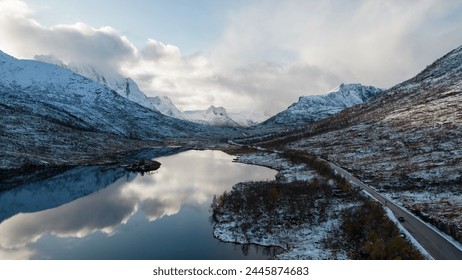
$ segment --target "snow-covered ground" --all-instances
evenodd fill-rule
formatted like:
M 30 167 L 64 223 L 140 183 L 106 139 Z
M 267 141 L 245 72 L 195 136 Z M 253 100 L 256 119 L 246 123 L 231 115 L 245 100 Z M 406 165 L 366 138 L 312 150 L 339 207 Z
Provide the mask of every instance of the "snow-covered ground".
M 234 222 L 222 222 L 216 225 L 214 229 L 214 236 L 222 241 L 243 244 L 257 244 L 263 246 L 275 246 L 283 248 L 284 252 L 276 256 L 280 259 L 292 260 L 297 259 L 311 259 L 315 260 L 326 259 L 334 259 L 334 253 L 323 247 L 323 240 L 326 238 L 329 231 L 339 226 L 339 219 L 335 218 L 314 226 L 302 226 L 286 230 L 282 228 L 273 228 L 272 234 L 261 235 L 259 234 L 251 235 L 242 233 Z M 344 253 L 335 255 L 335 259 L 348 259 Z
M 123 77 L 123 76 L 113 71 L 97 69 L 91 65 L 84 65 L 76 63 L 72 63 L 67 65 L 57 58 L 50 55 L 35 55 L 34 60 L 56 65 L 63 68 L 90 79 L 98 83 L 106 86 L 112 89 L 125 98 L 149 109 L 154 109 L 148 97 L 139 89 L 137 84 L 132 79 Z
M 347 257 L 344 253 L 334 252 L 324 247 L 323 241 L 328 235 L 331 230 L 339 226 L 340 218 L 339 213 L 346 207 L 354 206 L 351 204 L 345 203 L 341 203 L 339 198 L 333 198 L 335 200 L 327 210 L 327 219 L 317 224 L 310 224 L 294 225 L 289 229 L 281 225 L 276 225 L 271 228 L 271 234 L 269 234 L 262 228 L 255 224 L 251 231 L 243 232 L 236 221 L 242 221 L 243 217 L 235 218 L 235 213 L 231 213 L 224 215 L 214 228 L 214 236 L 222 241 L 245 244 L 251 243 L 266 246 L 275 246 L 283 248 L 284 252 L 278 255 L 277 258 L 282 259 L 346 259 Z M 282 182 L 306 181 L 310 181 L 316 176 L 316 172 L 308 168 L 303 164 L 293 164 L 286 159 L 275 153 L 262 152 L 254 154 L 244 154 L 237 157 L 235 161 L 243 163 L 259 165 L 269 167 L 280 171 L 275 177 Z M 235 188 L 240 188 L 238 184 Z
M 244 154 L 237 157 L 236 160 L 237 162 L 256 165 L 265 166 L 279 171 L 276 177 L 283 182 L 304 181 L 310 181 L 316 174 L 315 170 L 309 169 L 303 164 L 294 164 L 282 157 L 276 153 L 272 153 L 262 152 L 264 153 L 248 154 Z

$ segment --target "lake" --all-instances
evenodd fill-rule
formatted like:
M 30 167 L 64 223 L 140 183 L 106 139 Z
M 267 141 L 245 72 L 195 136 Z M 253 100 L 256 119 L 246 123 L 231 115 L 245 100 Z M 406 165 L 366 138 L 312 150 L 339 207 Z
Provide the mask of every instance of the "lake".
M 275 255 L 275 249 L 256 246 L 244 246 L 217 241 L 213 236 L 213 224 L 209 221 L 210 214 L 209 209 L 213 196 L 221 194 L 237 183 L 252 180 L 265 180 L 274 178 L 276 171 L 263 167 L 242 164 L 233 162 L 233 157 L 219 151 L 186 151 L 174 155 L 154 158 L 162 164 L 160 168 L 151 174 L 144 175 L 128 172 L 119 167 L 99 166 L 76 168 L 42 181 L 32 183 L 0 193 L 0 259 L 188 259 L 267 259 Z

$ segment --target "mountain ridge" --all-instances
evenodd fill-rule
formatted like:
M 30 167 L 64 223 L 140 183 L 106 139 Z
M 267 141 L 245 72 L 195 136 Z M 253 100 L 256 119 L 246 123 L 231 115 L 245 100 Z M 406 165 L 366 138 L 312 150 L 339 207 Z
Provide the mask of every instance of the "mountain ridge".
M 218 141 L 229 136 L 234 131 L 194 123 L 165 116 L 157 111 L 147 108 L 127 99 L 108 87 L 64 68 L 43 62 L 31 60 L 20 60 L 1 52 L 0 58 L 0 116 L 2 120 L 0 124 L 0 148 L 3 154 L 0 160 L 0 169 L 9 170 L 26 167 L 34 167 L 91 162 L 106 162 L 117 158 L 116 154 L 127 152 L 142 148 L 164 145 L 169 142 L 184 143 L 210 139 Z
M 193 122 L 206 125 L 212 125 L 224 127 L 248 127 L 258 123 L 262 119 L 254 114 L 228 113 L 225 108 L 212 106 L 204 110 L 198 110 L 194 112 L 184 112 L 180 110 L 175 106 L 170 98 L 166 96 L 159 96 L 149 97 L 143 92 L 139 88 L 135 82 L 131 78 L 127 78 L 117 73 L 103 74 L 104 71 L 100 71 L 91 65 L 82 65 L 75 63 L 66 64 L 59 59 L 51 55 L 35 55 L 34 60 L 56 65 L 88 78 L 112 89 L 122 96 L 147 108 L 161 112 L 164 115 L 182 120 Z

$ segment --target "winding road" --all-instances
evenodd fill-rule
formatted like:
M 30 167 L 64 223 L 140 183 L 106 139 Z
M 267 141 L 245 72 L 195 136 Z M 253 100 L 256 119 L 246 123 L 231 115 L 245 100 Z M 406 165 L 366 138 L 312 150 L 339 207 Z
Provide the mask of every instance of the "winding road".
M 441 260 L 462 260 L 462 251 L 424 222 L 414 216 L 383 196 L 366 184 L 365 184 L 353 176 L 348 172 L 342 168 L 328 161 L 323 160 L 352 184 L 356 186 L 360 187 L 384 205 L 384 207 L 388 207 L 396 217 L 403 217 L 405 221 L 400 221 L 400 223 L 420 244 L 434 259 Z

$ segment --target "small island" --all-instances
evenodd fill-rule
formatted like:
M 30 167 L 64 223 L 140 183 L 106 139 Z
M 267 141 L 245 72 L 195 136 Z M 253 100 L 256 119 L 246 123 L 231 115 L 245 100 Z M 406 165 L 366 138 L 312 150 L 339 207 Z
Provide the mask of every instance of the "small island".
M 127 166 L 124 168 L 128 171 L 135 172 L 139 172 L 143 175 L 144 173 L 154 171 L 160 168 L 161 165 L 162 164 L 154 160 L 146 159 L 144 159 L 137 162 Z

